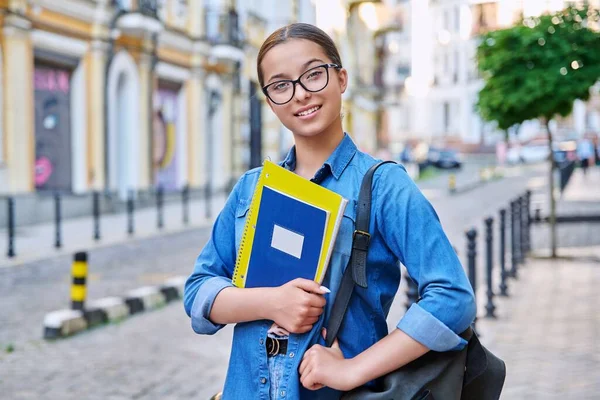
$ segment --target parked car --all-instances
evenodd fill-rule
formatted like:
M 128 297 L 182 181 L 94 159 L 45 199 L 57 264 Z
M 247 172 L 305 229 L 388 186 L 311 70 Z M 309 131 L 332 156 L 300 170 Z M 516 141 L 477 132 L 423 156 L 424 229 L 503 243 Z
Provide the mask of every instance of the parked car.
M 462 158 L 458 152 L 458 151 L 450 149 L 440 149 L 430 148 L 428 155 L 428 164 L 440 169 L 456 169 L 462 167 Z

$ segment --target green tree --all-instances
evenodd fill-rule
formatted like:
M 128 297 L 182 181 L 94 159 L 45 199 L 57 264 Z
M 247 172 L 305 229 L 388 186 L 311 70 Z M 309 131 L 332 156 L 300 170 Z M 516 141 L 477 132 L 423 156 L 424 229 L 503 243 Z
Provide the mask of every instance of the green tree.
M 571 7 L 559 12 L 521 20 L 517 25 L 506 29 L 492 31 L 482 36 L 476 55 L 479 69 L 485 84 L 479 95 L 477 109 L 485 121 L 496 121 L 500 129 L 504 130 L 528 120 L 539 119 L 546 127 L 550 152 L 552 154 L 553 135 L 549 123 L 556 116 L 567 116 L 571 113 L 575 99 L 587 100 L 590 96 L 590 89 L 600 78 L 600 35 L 598 31 L 600 16 L 599 11 L 586 7 Z M 553 174 L 556 166 L 552 155 L 549 160 L 550 168 L 550 216 L 552 257 L 556 257 L 556 205 Z

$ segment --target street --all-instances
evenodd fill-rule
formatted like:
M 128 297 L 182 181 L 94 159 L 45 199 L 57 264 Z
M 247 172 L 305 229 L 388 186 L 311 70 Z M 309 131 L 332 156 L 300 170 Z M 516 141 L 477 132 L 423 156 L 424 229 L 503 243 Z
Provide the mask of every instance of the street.
M 161 309 L 138 315 L 119 323 L 97 328 L 70 338 L 49 342 L 42 340 L 42 323 L 45 312 L 69 306 L 70 256 L 60 256 L 53 259 L 0 269 L 0 321 L 2 328 L 0 332 L 0 386 L 5 399 L 173 399 L 188 398 L 207 399 L 221 387 L 226 369 L 233 327 L 227 327 L 214 336 L 197 336 L 192 330 L 180 302 L 172 303 Z M 88 285 L 88 299 L 121 294 L 130 289 L 163 281 L 170 276 L 187 275 L 192 271 L 194 260 L 207 238 L 209 230 L 199 229 L 92 250 L 90 254 L 90 277 Z M 466 193 L 450 195 L 447 190 L 447 180 L 442 178 L 424 184 L 424 191 L 434 206 L 451 241 L 457 249 L 461 259 L 466 265 L 464 231 L 473 225 L 481 231 L 483 217 L 497 214 L 497 210 L 525 190 L 529 182 L 544 175 L 545 168 L 528 167 L 508 170 L 504 179 L 489 182 Z M 404 290 L 402 285 L 388 319 L 390 327 L 395 326 L 404 311 Z M 479 263 L 479 280 L 483 282 L 483 264 Z M 485 309 L 479 305 L 479 314 Z

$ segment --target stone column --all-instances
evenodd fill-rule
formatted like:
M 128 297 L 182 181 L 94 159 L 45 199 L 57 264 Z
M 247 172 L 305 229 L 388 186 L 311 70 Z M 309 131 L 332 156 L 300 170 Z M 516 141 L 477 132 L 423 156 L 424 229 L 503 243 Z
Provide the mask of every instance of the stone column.
M 202 1 L 189 1 L 188 4 L 189 9 L 188 27 L 188 31 L 189 35 L 193 38 L 198 38 L 204 36 L 204 10 Z
M 153 182 L 153 170 L 151 154 L 151 148 L 152 132 L 150 122 L 151 113 L 150 110 L 154 93 L 154 80 L 152 77 L 152 61 L 150 55 L 145 52 L 140 55 L 140 59 L 138 67 L 139 75 L 139 115 L 130 117 L 139 119 L 139 132 L 133 133 L 138 135 L 139 148 L 134 150 L 139 151 L 139 156 L 138 173 L 136 185 L 140 190 L 148 189 Z M 144 48 L 152 45 L 146 42 L 150 40 L 145 40 Z
M 88 184 L 91 189 L 96 190 L 103 190 L 106 181 L 105 172 L 105 123 L 104 119 L 105 115 L 104 105 L 105 91 L 105 79 L 106 57 L 107 44 L 100 40 L 94 40 L 91 44 L 90 52 L 88 52 L 86 66 L 88 79 L 87 86 L 88 102 L 88 138 L 87 142 L 88 162 Z
M 187 83 L 188 111 L 188 177 L 190 187 L 195 188 L 204 186 L 206 182 L 205 154 L 206 155 L 204 136 L 206 131 L 206 107 L 204 83 L 205 73 L 202 68 L 197 67 L 192 70 L 192 75 Z
M 29 32 L 32 23 L 17 15 L 11 14 L 5 18 L 3 31 L 4 93 L 4 124 L 6 164 L 8 168 L 8 185 L 10 193 L 29 192 L 35 190 L 34 179 L 35 147 L 34 124 L 33 54 L 33 49 Z
M 223 177 L 224 181 L 222 186 L 227 187 L 232 176 L 233 148 L 233 143 L 234 133 L 233 135 L 235 113 L 234 112 L 233 83 L 229 77 L 223 77 L 223 90 L 222 88 L 223 101 L 222 105 L 223 109 L 223 118 L 222 147 L 221 162 L 220 162 L 223 173 Z M 217 132 L 212 134 L 218 134 Z

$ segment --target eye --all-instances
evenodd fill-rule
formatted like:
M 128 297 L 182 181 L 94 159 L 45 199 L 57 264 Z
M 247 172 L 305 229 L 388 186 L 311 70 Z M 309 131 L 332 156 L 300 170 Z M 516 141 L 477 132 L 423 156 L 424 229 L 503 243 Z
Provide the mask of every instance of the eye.
M 276 83 L 271 86 L 271 90 L 275 91 L 280 92 L 287 90 L 290 86 L 290 82 L 279 82 L 277 83 Z
M 307 75 L 307 79 L 310 80 L 318 79 L 323 73 L 323 72 L 319 67 L 319 69 L 312 71 Z

